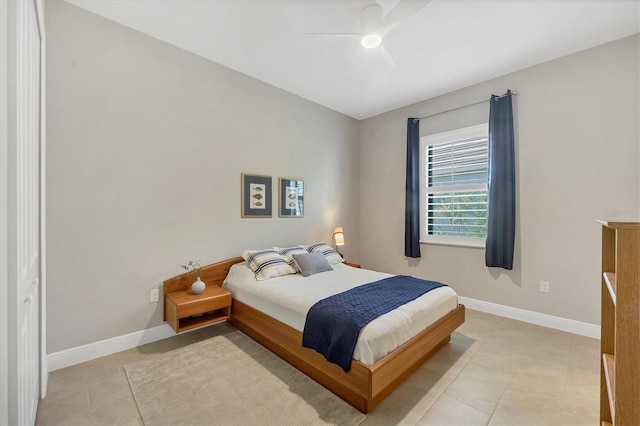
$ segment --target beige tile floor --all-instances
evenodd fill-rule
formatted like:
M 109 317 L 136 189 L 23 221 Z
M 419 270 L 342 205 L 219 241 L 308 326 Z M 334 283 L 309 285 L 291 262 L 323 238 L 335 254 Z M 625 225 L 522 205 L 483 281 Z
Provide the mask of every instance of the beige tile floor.
M 597 425 L 598 421 L 599 397 L 599 341 L 559 331 L 474 311 L 467 309 L 467 320 L 452 336 L 452 341 L 426 363 L 371 413 L 361 425 Z M 230 325 L 219 324 L 70 367 L 52 372 L 49 378 L 48 395 L 39 404 L 36 425 L 137 425 L 142 423 L 123 368 L 126 364 L 147 359 L 216 335 L 234 331 Z

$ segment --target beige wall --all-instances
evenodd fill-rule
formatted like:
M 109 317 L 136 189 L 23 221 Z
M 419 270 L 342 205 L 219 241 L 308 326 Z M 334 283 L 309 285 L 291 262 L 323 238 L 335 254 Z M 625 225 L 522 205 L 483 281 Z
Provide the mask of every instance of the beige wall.
M 179 265 L 189 259 L 199 259 L 207 263 L 239 255 L 243 249 L 331 240 L 333 226 L 343 226 L 347 237 L 344 253 L 353 259 L 357 254 L 357 178 L 356 162 L 359 122 L 65 3 L 48 0 L 46 14 L 47 36 L 47 247 L 48 253 L 47 346 L 50 353 L 163 324 L 160 304 L 149 304 L 149 291 L 160 286 L 162 281 L 181 272 Z M 240 219 L 240 174 L 244 172 L 273 176 L 276 189 L 278 176 L 305 179 L 306 212 L 303 219 L 278 218 L 276 207 L 272 219 Z
M 329 242 L 334 225 L 344 226 L 346 234 L 345 256 L 371 269 L 408 274 L 449 282 L 462 296 L 593 323 L 599 323 L 599 228 L 594 219 L 622 212 L 635 212 L 640 205 L 638 39 L 637 35 L 359 122 L 57 0 L 47 2 L 47 149 L 48 349 L 50 353 L 162 324 L 161 304 L 149 304 L 149 291 L 180 271 L 178 265 L 191 258 L 207 263 L 238 255 L 242 249 L 324 240 Z M 406 120 L 477 101 L 510 88 L 521 92 L 515 99 L 518 170 L 518 212 L 514 271 L 485 268 L 483 249 L 423 245 L 421 261 L 404 259 L 404 184 Z M 304 219 L 270 219 L 240 219 L 240 174 L 246 172 L 306 180 L 306 211 Z M 421 121 L 422 136 L 487 121 L 488 103 Z M 551 281 L 551 293 L 538 292 L 539 280 Z
M 638 211 L 640 174 L 638 117 L 639 111 L 639 37 L 633 36 L 454 92 L 366 120 L 361 126 L 360 155 L 360 260 L 364 267 L 440 280 L 450 284 L 462 296 L 595 324 L 599 323 L 600 275 L 600 229 L 595 219 Z M 514 98 L 517 160 L 517 222 L 514 271 L 485 267 L 483 249 L 421 245 L 422 259 L 415 262 L 404 257 L 404 206 L 406 123 L 408 117 L 420 117 L 487 98 L 491 93 L 502 94 L 508 89 L 517 90 L 520 94 Z M 488 121 L 487 103 L 422 120 L 420 134 L 425 135 Z M 539 292 L 539 280 L 550 280 L 550 294 Z

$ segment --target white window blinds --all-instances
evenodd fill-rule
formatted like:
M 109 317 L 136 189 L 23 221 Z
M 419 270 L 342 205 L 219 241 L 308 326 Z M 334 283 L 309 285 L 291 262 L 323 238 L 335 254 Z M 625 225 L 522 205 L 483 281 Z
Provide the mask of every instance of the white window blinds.
M 424 179 L 424 227 L 423 238 L 428 242 L 437 242 L 450 241 L 450 237 L 457 239 L 469 239 L 479 243 L 486 238 L 488 159 L 488 137 L 486 124 L 422 138 L 420 142 L 425 144 L 422 150 Z

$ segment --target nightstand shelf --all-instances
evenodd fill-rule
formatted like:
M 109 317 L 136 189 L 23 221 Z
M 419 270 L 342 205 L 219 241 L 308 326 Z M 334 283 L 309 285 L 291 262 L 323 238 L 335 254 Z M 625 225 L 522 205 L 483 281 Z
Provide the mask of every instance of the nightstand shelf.
M 227 290 L 215 285 L 207 285 L 204 292 L 198 295 L 194 294 L 191 290 L 168 291 L 170 286 L 165 282 L 165 287 L 164 319 L 176 332 L 180 332 L 190 329 L 210 324 L 228 319 L 230 315 L 230 309 L 232 301 L 231 295 Z

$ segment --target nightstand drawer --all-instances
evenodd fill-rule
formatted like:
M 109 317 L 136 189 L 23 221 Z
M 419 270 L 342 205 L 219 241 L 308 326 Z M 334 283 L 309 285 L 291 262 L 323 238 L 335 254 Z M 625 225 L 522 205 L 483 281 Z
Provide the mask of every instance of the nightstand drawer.
M 199 314 L 231 306 L 231 294 L 225 294 L 211 297 L 204 299 L 197 299 L 177 306 L 177 317 L 182 318 L 197 314 Z

